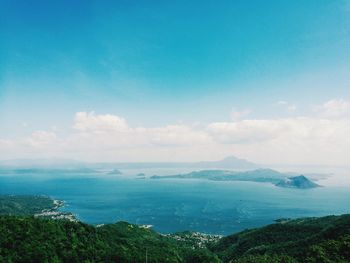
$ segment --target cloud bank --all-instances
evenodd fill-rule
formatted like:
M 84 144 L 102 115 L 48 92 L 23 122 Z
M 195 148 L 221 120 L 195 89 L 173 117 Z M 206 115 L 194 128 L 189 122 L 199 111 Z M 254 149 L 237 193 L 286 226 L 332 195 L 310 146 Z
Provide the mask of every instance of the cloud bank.
M 349 165 L 350 147 L 350 103 L 344 100 L 330 100 L 321 105 L 314 108 L 314 115 L 273 119 L 245 119 L 235 118 L 231 121 L 202 124 L 172 124 L 159 127 L 131 127 L 123 117 L 110 114 L 97 114 L 93 112 L 77 112 L 73 118 L 73 122 L 70 128 L 62 135 L 52 131 L 36 131 L 26 137 L 11 139 L 0 139 L 0 155 L 2 159 L 38 157 L 65 157 L 93 161 L 192 161 L 204 159 L 210 160 L 233 154 L 260 163 L 319 164 L 342 165 Z

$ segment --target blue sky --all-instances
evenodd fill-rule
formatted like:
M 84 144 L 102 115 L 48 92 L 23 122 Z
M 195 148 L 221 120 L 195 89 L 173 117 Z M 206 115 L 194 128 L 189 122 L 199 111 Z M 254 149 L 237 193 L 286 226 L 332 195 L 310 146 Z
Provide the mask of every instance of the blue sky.
M 75 113 L 94 111 L 98 114 L 110 114 L 123 117 L 131 126 L 156 127 L 177 123 L 206 123 L 232 121 L 232 111 L 248 111 L 250 119 L 273 119 L 311 115 L 313 108 L 333 99 L 350 100 L 350 1 L 335 1 L 317 0 L 301 1 L 97 1 L 30 1 L 0 0 L 0 137 L 7 139 L 25 135 L 38 130 L 56 129 L 63 134 L 69 133 Z M 293 111 L 282 109 L 281 105 L 290 105 Z

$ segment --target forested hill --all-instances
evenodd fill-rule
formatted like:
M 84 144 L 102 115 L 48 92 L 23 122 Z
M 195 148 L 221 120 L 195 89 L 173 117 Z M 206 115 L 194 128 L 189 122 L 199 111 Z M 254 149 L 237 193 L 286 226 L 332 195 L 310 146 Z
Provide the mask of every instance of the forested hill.
M 147 262 L 221 262 L 214 254 L 207 249 L 193 246 L 186 242 L 178 241 L 172 237 L 159 234 L 150 229 L 145 228 L 123 222 L 96 227 L 79 222 L 71 222 L 67 220 L 56 220 L 28 217 L 0 216 L 0 262 L 21 262 L 25 263 L 52 262 Z
M 350 215 L 318 218 L 302 219 L 278 223 L 261 228 L 249 230 L 201 245 L 197 241 L 191 233 L 185 239 L 181 234 L 171 235 L 163 235 L 143 227 L 123 222 L 96 227 L 79 222 L 71 222 L 67 220 L 57 220 L 29 217 L 0 216 L 0 262 L 147 262 L 169 262 L 233 262 L 237 263 L 272 262 L 286 263 L 291 262 L 313 262 L 317 263 L 328 262 L 350 262 Z
M 265 227 L 244 231 L 230 236 L 225 237 L 211 246 L 211 250 L 215 253 L 225 262 L 229 262 L 233 259 L 237 259 L 233 262 L 313 262 L 317 263 L 322 262 L 350 262 L 350 215 L 343 215 L 341 216 L 330 216 L 318 218 L 305 218 L 293 220 L 280 220 L 280 223 L 269 225 Z M 284 261 L 279 261 L 272 255 L 278 255 L 289 258 Z
M 211 236 L 199 233 L 187 232 L 166 235 L 158 233 L 144 226 L 135 225 L 124 222 L 99 226 L 88 225 L 78 221 L 71 221 L 66 217 L 43 217 L 41 209 L 56 209 L 58 201 L 50 203 L 48 197 L 12 196 L 2 196 L 0 201 L 2 214 L 9 212 L 13 215 L 0 215 L 0 262 L 127 262 L 189 262 L 198 263 L 203 262 L 264 263 L 315 263 L 350 262 L 350 215 L 330 216 L 318 218 L 282 219 L 276 223 L 260 228 L 248 230 L 225 237 Z M 33 212 L 38 214 L 26 216 Z
M 36 262 L 120 262 L 146 262 L 174 262 L 221 262 L 217 256 L 205 247 L 208 242 L 219 238 L 198 233 L 187 232 L 168 235 L 162 235 L 144 226 L 135 225 L 124 222 L 95 226 L 85 224 L 76 220 L 68 213 L 59 212 L 59 207 L 65 204 L 59 200 L 54 200 L 47 196 L 13 195 L 0 195 L 0 262 Z

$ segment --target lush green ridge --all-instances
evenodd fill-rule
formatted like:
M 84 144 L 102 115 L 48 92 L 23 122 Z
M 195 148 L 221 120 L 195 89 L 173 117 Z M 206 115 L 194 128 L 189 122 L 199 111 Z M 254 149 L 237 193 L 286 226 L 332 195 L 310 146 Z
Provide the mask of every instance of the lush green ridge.
M 317 218 L 309 218 L 293 220 L 282 223 L 274 224 L 261 228 L 244 231 L 221 239 L 218 243 L 212 245 L 211 250 L 217 254 L 224 262 L 228 262 L 233 259 L 241 259 L 243 263 L 245 258 L 251 258 L 258 255 L 281 255 L 288 256 L 295 262 L 350 262 L 350 215 L 344 215 L 342 216 L 332 216 Z
M 1 195 L 0 200 L 1 213 L 0 218 L 0 262 L 145 262 L 147 256 L 148 262 L 220 262 L 217 256 L 206 248 L 207 243 L 218 238 L 198 233 L 187 232 L 168 235 L 163 235 L 145 227 L 122 222 L 95 227 L 81 222 L 72 222 L 71 217 L 57 210 L 63 203 L 62 201 L 54 200 L 46 196 L 33 196 L 25 195 L 21 196 L 7 195 Z M 45 216 L 48 211 L 49 215 Z
M 72 221 L 77 221 L 75 215 L 69 212 L 65 212 L 59 211 L 59 208 L 63 206 L 64 202 L 60 200 L 54 200 L 48 196 L 36 195 L 0 195 L 0 215 L 9 215 L 24 216 L 33 215 L 37 217 L 52 219 L 66 219 Z
M 350 215 L 332 216 L 317 218 L 305 218 L 293 220 L 288 219 L 278 220 L 278 223 L 255 229 L 248 230 L 222 238 L 215 236 L 189 232 L 178 233 L 167 235 L 157 233 L 147 227 L 121 222 L 99 226 L 88 225 L 81 222 L 73 222 L 66 218 L 46 218 L 35 216 L 11 216 L 1 215 L 0 220 L 0 262 L 147 262 L 164 262 L 221 262 L 250 263 L 258 262 L 275 263 L 350 262 Z M 58 202 L 43 196 L 0 196 L 2 213 L 22 215 L 27 214 L 39 214 L 44 211 L 57 208 Z
M 149 263 L 150 262 L 220 262 L 218 258 L 208 250 L 204 248 L 193 249 L 185 243 L 178 242 L 173 238 L 159 234 L 149 229 L 123 222 L 105 225 L 100 227 L 95 227 L 79 222 L 71 222 L 67 220 L 53 220 L 30 217 L 18 217 L 0 216 L 0 262 L 112 262 L 146 262 L 146 256 Z
M 147 256 L 148 262 L 222 262 L 286 262 L 350 262 L 350 214 L 342 216 L 334 216 L 294 220 L 284 223 L 279 223 L 256 229 L 246 231 L 223 238 L 218 241 L 210 241 L 203 245 L 199 245 L 198 240 L 190 233 L 171 235 L 165 235 L 159 234 L 150 229 L 124 222 L 96 227 L 79 222 L 71 222 L 67 220 L 54 220 L 30 217 L 0 216 L 0 262 L 145 262 Z M 182 236 L 188 236 L 183 240 L 178 240 Z
M 0 195 L 0 215 L 33 215 L 49 209 L 55 209 L 55 204 L 54 200 L 48 197 L 44 196 L 20 195 Z

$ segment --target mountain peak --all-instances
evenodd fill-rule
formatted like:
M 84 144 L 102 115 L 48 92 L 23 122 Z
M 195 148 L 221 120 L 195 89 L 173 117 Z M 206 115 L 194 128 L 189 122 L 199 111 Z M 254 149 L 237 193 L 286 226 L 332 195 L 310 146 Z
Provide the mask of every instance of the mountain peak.
M 220 162 L 224 162 L 237 161 L 246 161 L 245 159 L 241 159 L 236 157 L 232 155 L 230 156 L 228 156 L 220 160 Z

